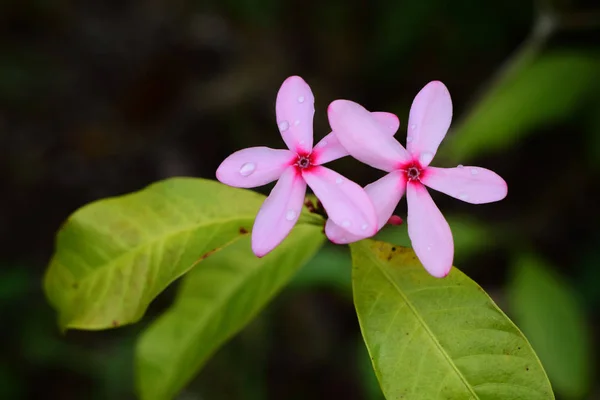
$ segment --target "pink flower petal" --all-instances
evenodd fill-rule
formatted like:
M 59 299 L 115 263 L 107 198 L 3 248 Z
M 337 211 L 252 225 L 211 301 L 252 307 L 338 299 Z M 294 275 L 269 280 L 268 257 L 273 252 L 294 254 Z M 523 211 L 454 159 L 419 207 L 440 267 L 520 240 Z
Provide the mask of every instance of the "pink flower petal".
M 276 101 L 276 109 L 277 123 L 283 139 L 289 149 L 297 153 L 310 153 L 313 145 L 313 127 L 314 105 L 314 97 L 310 88 L 306 82 L 299 76 L 291 76 L 284 81 L 278 93 Z
M 501 200 L 507 196 L 507 184 L 501 177 L 494 172 L 484 168 L 469 166 L 454 168 L 442 168 L 428 167 L 421 181 L 421 182 L 431 188 L 463 201 L 474 204 L 479 204 L 493 202 Z
M 334 132 L 331 132 L 320 141 L 313 149 L 314 161 L 318 166 L 334 160 L 345 157 L 349 154 L 343 146 L 342 146 Z M 372 112 L 371 114 L 380 124 L 382 130 L 388 133 L 392 136 L 395 134 L 399 127 L 400 122 L 397 116 L 391 113 L 383 112 Z
M 371 166 L 388 172 L 397 168 L 399 164 L 410 161 L 410 157 L 407 151 L 389 134 L 389 130 L 383 129 L 379 121 L 368 111 L 357 103 L 345 100 L 336 100 L 329 105 L 328 112 L 329 122 L 343 147 L 356 159 Z
M 316 165 L 321 165 L 334 160 L 342 158 L 348 155 L 348 153 L 344 147 L 340 143 L 337 137 L 334 133 L 335 132 L 331 132 L 323 138 L 313 149 L 313 160 Z
M 271 182 L 279 178 L 283 171 L 296 160 L 297 155 L 289 150 L 276 150 L 265 147 L 252 147 L 235 152 L 225 159 L 218 168 L 216 172 L 216 176 L 219 181 L 225 184 L 236 187 L 249 188 L 261 186 Z
M 295 167 L 289 167 L 283 173 L 268 197 L 263 204 L 256 217 L 252 232 L 252 249 L 256 256 L 262 257 L 271 251 L 282 242 L 289 233 L 296 223 L 301 213 L 306 190 L 306 184 L 301 175 L 297 172 Z
M 441 82 L 437 81 L 433 81 L 428 84 L 418 93 L 413 102 L 410 111 L 407 136 L 407 149 L 414 157 L 418 157 L 423 166 L 428 166 L 436 153 L 441 142 L 449 129 L 452 117 L 452 103 L 450 95 L 445 85 Z
M 448 274 L 452 266 L 454 247 L 450 227 L 424 186 L 418 182 L 410 182 L 407 186 L 408 215 L 407 216 L 408 232 L 415 253 L 427 271 L 434 277 L 443 277 Z
M 303 170 L 302 174 L 306 182 L 310 187 L 322 203 L 330 218 L 337 224 L 341 226 L 349 232 L 357 235 L 370 236 L 377 232 L 377 220 L 374 208 L 368 196 L 362 187 L 337 173 L 327 168 L 321 166 L 317 166 L 312 168 Z
M 386 112 L 372 112 L 371 115 L 381 124 L 382 130 L 388 133 L 393 137 L 398 130 L 400 125 L 400 122 L 398 118 L 395 114 Z
M 404 194 L 406 186 L 405 174 L 399 171 L 393 171 L 376 181 L 366 186 L 365 191 L 369 197 L 374 206 L 377 219 L 377 230 L 379 230 L 388 222 L 401 198 Z M 369 236 L 352 234 L 345 229 L 335 223 L 329 218 L 324 229 L 327 236 L 332 242 L 339 244 L 345 244 L 355 242 Z

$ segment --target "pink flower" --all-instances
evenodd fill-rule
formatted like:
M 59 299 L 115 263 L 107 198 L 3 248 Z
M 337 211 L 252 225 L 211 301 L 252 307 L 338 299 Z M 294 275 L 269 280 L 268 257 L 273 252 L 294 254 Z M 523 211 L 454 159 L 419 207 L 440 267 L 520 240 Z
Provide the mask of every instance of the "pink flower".
M 276 113 L 277 123 L 283 139 L 289 150 L 276 150 L 265 147 L 252 147 L 235 152 L 222 162 L 216 173 L 218 180 L 230 186 L 250 188 L 264 185 L 276 180 L 278 181 L 259 211 L 252 232 L 252 249 L 257 256 L 262 257 L 271 251 L 285 239 L 299 218 L 304 201 L 307 183 L 319 199 L 331 220 L 352 234 L 364 236 L 371 236 L 377 232 L 376 216 L 373 205 L 363 188 L 321 164 L 343 157 L 348 154 L 338 141 L 335 135 L 330 133 L 313 148 L 313 131 L 314 99 L 311 89 L 303 79 L 297 76 L 292 76 L 285 80 L 278 93 L 276 103 Z M 393 114 L 383 113 L 375 113 L 375 120 L 398 128 L 399 123 Z
M 346 100 L 337 100 L 330 104 L 328 111 L 330 124 L 338 139 L 351 156 L 369 165 L 390 173 L 364 188 L 375 205 L 379 230 L 387 222 L 402 196 L 406 192 L 408 207 L 407 223 L 409 236 L 416 254 L 429 273 L 436 277 L 444 277 L 449 273 L 453 260 L 453 240 L 449 225 L 433 201 L 425 186 L 469 203 L 478 204 L 499 201 L 507 195 L 507 183 L 494 172 L 483 168 L 471 166 L 459 166 L 455 168 L 438 168 L 429 166 L 451 123 L 452 104 L 449 92 L 442 82 L 434 81 L 425 86 L 415 97 L 410 112 L 406 149 L 378 124 L 371 114 L 360 105 Z M 327 236 L 336 243 L 348 243 L 365 237 L 346 230 L 334 221 L 328 221 L 326 228 Z

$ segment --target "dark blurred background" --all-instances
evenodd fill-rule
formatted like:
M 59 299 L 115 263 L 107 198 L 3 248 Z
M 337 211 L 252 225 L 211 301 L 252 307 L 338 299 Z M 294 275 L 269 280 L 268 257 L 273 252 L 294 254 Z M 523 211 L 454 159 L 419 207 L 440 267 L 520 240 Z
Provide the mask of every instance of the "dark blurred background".
M 268 0 L 4 0 L 0 2 L 0 282 L 0 399 L 133 399 L 133 351 L 136 335 L 171 303 L 175 288 L 170 288 L 154 302 L 142 323 L 105 332 L 70 332 L 62 336 L 41 289 L 41 279 L 53 249 L 53 235 L 70 213 L 92 200 L 137 190 L 159 179 L 180 175 L 213 178 L 217 166 L 232 151 L 257 144 L 281 148 L 273 107 L 278 88 L 287 76 L 299 74 L 310 84 L 316 97 L 315 139 L 328 133 L 326 106 L 335 98 L 351 98 L 369 109 L 395 112 L 403 122 L 396 137 L 403 143 L 411 99 L 429 80 L 441 80 L 448 86 L 454 102 L 454 123 L 434 162 L 434 166 L 481 165 L 497 172 L 508 181 L 509 197 L 499 203 L 475 207 L 436 193 L 431 193 L 450 222 L 456 241 L 455 264 L 478 282 L 525 331 L 546 367 L 559 399 L 600 399 L 600 389 L 594 363 L 598 360 L 600 304 L 600 184 L 600 4 L 594 0 L 501 1 L 459 0 L 332 0 L 328 1 Z M 316 399 L 381 400 L 364 348 L 351 301 L 349 256 L 346 248 L 328 245 L 251 325 L 224 347 L 181 395 L 180 399 Z M 332 163 L 336 170 L 364 185 L 383 175 L 348 158 Z M 379 236 L 398 244 L 408 244 L 405 226 L 386 229 Z M 396 212 L 406 217 L 404 200 Z

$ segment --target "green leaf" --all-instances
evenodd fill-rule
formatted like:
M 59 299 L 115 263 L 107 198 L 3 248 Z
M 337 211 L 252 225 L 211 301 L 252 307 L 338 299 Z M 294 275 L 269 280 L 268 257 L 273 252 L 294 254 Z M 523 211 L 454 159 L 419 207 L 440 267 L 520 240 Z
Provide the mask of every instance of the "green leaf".
M 549 382 L 539 361 L 525 337 L 479 286 L 454 267 L 445 279 L 432 278 L 423 268 L 412 250 L 377 241 L 365 240 L 352 245 L 354 298 L 361 329 L 378 379 L 387 399 L 433 400 L 438 399 L 529 399 L 554 399 Z
M 201 258 L 221 248 L 249 231 L 264 197 L 252 191 L 232 188 L 210 180 L 187 178 L 173 178 L 152 185 L 141 191 L 120 197 L 97 201 L 78 210 L 69 218 L 57 235 L 56 249 L 45 277 L 45 291 L 53 306 L 58 310 L 60 326 L 64 328 L 101 329 L 132 323 L 140 319 L 151 301 L 172 282 L 185 273 Z M 306 221 L 317 217 L 304 215 L 301 220 Z
M 202 262 L 186 276 L 174 305 L 145 331 L 139 340 L 136 353 L 137 387 L 142 400 L 173 398 L 198 372 L 207 360 L 222 344 L 246 325 L 293 276 L 295 272 L 315 254 L 324 241 L 321 227 L 313 225 L 298 225 L 280 246 L 263 258 L 257 258 L 250 252 L 250 238 L 245 238 L 230 245 L 227 249 L 212 256 Z
M 455 160 L 462 162 L 490 151 L 496 151 L 510 146 L 526 134 L 541 126 L 554 124 L 571 116 L 586 100 L 589 95 L 593 95 L 597 87 L 597 73 L 600 66 L 600 56 L 596 53 L 568 52 L 553 52 L 542 56 L 532 62 L 528 62 L 516 72 L 510 75 L 487 93 L 477 104 L 464 121 L 448 139 L 446 145 L 441 150 Z
M 321 248 L 319 252 L 295 275 L 288 288 L 293 289 L 303 289 L 315 287 L 326 287 L 334 290 L 343 295 L 351 296 L 351 260 L 349 252 L 347 248 L 331 244 L 327 244 Z
M 584 313 L 575 292 L 564 279 L 554 274 L 542 261 L 531 255 L 523 255 L 516 262 L 513 269 L 513 277 L 508 288 L 510 305 L 517 321 L 529 338 L 544 364 L 556 392 L 566 399 L 579 399 L 586 398 L 591 386 L 591 358 L 592 350 Z

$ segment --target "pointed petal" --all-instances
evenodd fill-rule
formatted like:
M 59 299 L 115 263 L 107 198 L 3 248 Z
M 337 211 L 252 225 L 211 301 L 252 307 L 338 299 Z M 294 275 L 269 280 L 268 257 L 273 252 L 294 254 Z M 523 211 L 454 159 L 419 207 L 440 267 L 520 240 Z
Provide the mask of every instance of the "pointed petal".
M 491 170 L 479 167 L 465 166 L 466 167 L 448 168 L 441 168 L 429 167 L 422 178 L 421 182 L 431 188 L 463 201 L 474 204 L 479 204 L 493 202 L 501 200 L 507 196 L 507 184 L 501 177 Z
M 434 277 L 443 277 L 447 275 L 452 267 L 453 257 L 453 238 L 448 224 L 426 189 L 422 184 L 410 182 L 407 186 L 408 215 L 407 216 L 408 232 L 415 253 L 427 271 Z
M 445 136 L 450 126 L 452 117 L 452 103 L 450 95 L 445 85 L 441 82 L 437 81 L 433 81 L 428 84 L 418 93 L 413 102 L 410 111 L 408 126 L 407 141 L 407 149 L 414 157 L 418 157 L 423 166 L 428 166 L 436 153 L 441 142 Z
M 285 169 L 293 163 L 298 155 L 288 150 L 277 150 L 265 147 L 253 147 L 238 151 L 232 154 L 223 161 L 216 171 L 216 176 L 219 181 L 230 186 L 245 188 L 251 188 L 264 185 L 278 179 Z
M 314 147 L 313 152 L 314 160 L 315 164 L 320 165 L 324 164 L 328 162 L 342 158 L 348 155 L 346 149 L 342 146 L 334 132 L 331 132 L 326 136 Z M 383 131 L 387 132 L 391 137 L 395 134 L 399 127 L 400 122 L 397 116 L 391 113 L 383 112 L 372 112 L 373 117 L 379 122 Z
M 394 171 L 376 181 L 366 186 L 365 191 L 374 205 L 377 218 L 377 229 L 379 230 L 386 224 L 393 213 L 398 203 L 405 192 L 406 184 L 404 172 Z M 368 236 L 362 235 L 353 235 L 340 226 L 336 224 L 330 219 L 328 219 L 325 229 L 326 236 L 333 242 L 339 244 L 345 244 L 354 242 L 363 239 Z
M 370 236 L 376 233 L 377 229 L 377 221 L 375 212 L 372 204 L 368 196 L 362 187 L 337 173 L 325 167 L 319 166 L 301 171 L 306 182 L 322 203 L 330 218 L 336 223 L 340 225 L 351 233 L 358 235 Z
M 306 82 L 299 76 L 291 76 L 284 81 L 278 93 L 276 103 L 276 111 L 277 123 L 283 139 L 289 149 L 297 153 L 310 153 L 313 146 L 313 127 L 314 105 L 314 97 L 310 88 Z
M 257 214 L 252 232 L 252 250 L 258 257 L 262 257 L 271 251 L 283 241 L 296 223 L 300 215 L 302 208 L 306 190 L 306 184 L 301 175 L 296 171 L 295 167 L 288 167 L 284 172 Z
M 330 125 L 344 148 L 356 159 L 371 166 L 388 172 L 394 170 L 401 164 L 410 160 L 408 152 L 384 129 L 376 118 L 368 111 L 359 104 L 345 100 L 336 100 L 328 107 L 328 114 Z

